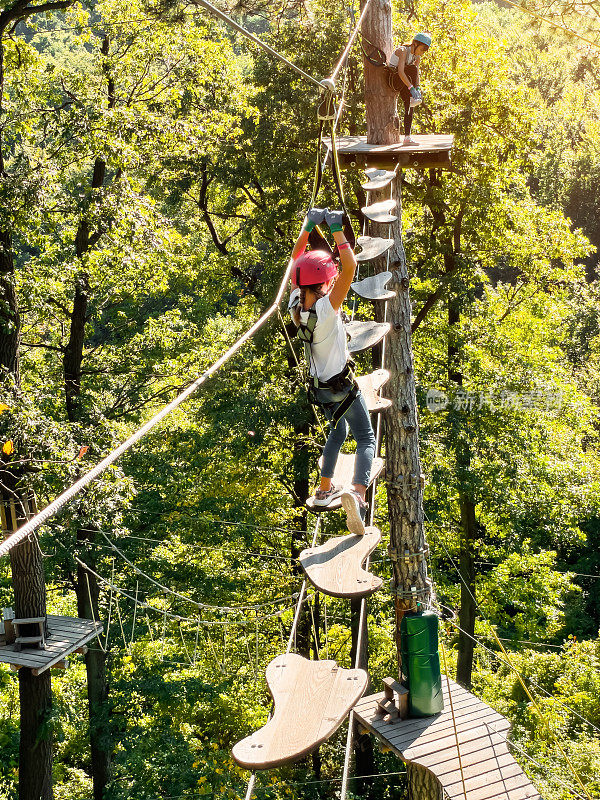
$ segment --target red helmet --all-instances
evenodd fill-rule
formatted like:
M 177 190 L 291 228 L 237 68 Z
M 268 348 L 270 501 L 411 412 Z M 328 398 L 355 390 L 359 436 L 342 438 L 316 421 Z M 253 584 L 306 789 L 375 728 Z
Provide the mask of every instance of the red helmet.
M 338 274 L 337 267 L 330 253 L 323 250 L 311 250 L 298 257 L 294 264 L 294 274 L 296 286 L 300 287 L 326 283 Z

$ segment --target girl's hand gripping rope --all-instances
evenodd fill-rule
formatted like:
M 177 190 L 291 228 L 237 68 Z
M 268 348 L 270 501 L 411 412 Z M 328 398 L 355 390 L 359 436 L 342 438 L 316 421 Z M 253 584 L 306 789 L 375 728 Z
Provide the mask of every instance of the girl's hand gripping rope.
M 328 209 L 312 208 L 307 213 L 303 226 L 303 230 L 309 233 L 318 225 L 322 224 L 325 220 Z
M 333 210 L 325 209 L 324 218 L 332 233 L 339 232 L 343 232 L 343 212 L 340 210 Z

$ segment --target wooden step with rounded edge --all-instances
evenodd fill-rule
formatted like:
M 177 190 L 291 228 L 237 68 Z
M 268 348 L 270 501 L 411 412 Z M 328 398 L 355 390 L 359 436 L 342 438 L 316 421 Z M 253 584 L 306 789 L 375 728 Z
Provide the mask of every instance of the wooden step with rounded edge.
M 365 262 L 379 257 L 386 253 L 393 245 L 395 240 L 391 238 L 387 238 L 364 236 L 357 237 L 357 245 L 362 248 L 361 252 L 356 254 L 356 258 L 357 262 Z
M 357 376 L 356 379 L 365 400 L 369 413 L 378 413 L 387 410 L 394 402 L 390 399 L 378 396 L 378 392 L 389 379 L 390 375 L 389 371 L 384 369 L 379 369 L 372 373 L 362 376 Z
M 252 770 L 274 768 L 303 758 L 334 733 L 363 694 L 367 686 L 369 675 L 362 669 L 343 669 L 334 661 L 310 661 L 296 654 L 280 655 L 268 664 L 266 671 L 266 680 L 274 702 L 274 712 L 272 718 L 261 728 L 235 745 L 232 750 L 232 756 L 241 767 Z
M 336 465 L 332 481 L 335 486 L 345 487 L 352 484 L 354 473 L 355 457 L 355 453 L 340 453 Z M 306 505 L 309 510 L 315 513 L 337 510 L 342 509 L 341 500 L 339 496 L 330 502 L 329 506 L 314 506 L 315 499 L 314 495 L 306 499 Z M 385 465 L 385 460 L 379 457 L 374 457 L 372 464 L 369 483 L 372 483 L 381 473 Z M 319 461 L 319 466 L 322 467 L 322 457 Z
M 380 588 L 383 583 L 382 579 L 364 570 L 362 566 L 367 558 L 375 549 L 381 540 L 381 533 L 376 527 L 367 527 L 363 536 L 352 534 L 332 538 L 319 547 L 304 549 L 299 556 L 300 563 L 309 580 L 320 591 L 331 596 L 345 598 L 358 598 L 368 596 Z
M 390 213 L 396 206 L 396 200 L 392 199 L 389 199 L 363 207 L 361 210 L 365 217 L 372 221 L 380 223 L 390 223 L 397 220 L 397 216 L 393 215 Z
M 368 179 L 368 180 L 360 186 L 366 191 L 370 191 L 382 189 L 389 185 L 393 181 L 396 176 L 396 171 L 374 168 L 364 169 L 364 172 Z
M 352 283 L 351 287 L 355 293 L 363 299 L 375 301 L 382 300 L 387 300 L 396 296 L 396 292 L 385 288 L 393 276 L 392 271 L 385 271 Z
M 345 329 L 350 338 L 348 345 L 348 349 L 350 353 L 357 353 L 373 347 L 381 341 L 389 331 L 391 327 L 390 323 L 380 323 L 373 321 L 354 321 L 346 324 Z

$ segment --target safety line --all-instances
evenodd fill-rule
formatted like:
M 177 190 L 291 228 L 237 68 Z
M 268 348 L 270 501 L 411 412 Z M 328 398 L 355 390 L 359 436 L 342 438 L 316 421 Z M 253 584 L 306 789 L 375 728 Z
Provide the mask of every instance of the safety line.
M 366 0 L 363 10 L 344 50 L 336 66 L 330 76 L 330 80 L 335 81 L 338 74 L 350 52 L 360 28 L 362 22 L 369 7 L 371 0 Z
M 442 546 L 446 554 L 453 566 L 459 578 L 469 593 L 476 607 L 484 621 L 492 628 L 492 624 L 482 611 L 480 606 L 463 577 L 461 572 L 455 561 L 440 537 L 436 535 L 436 539 Z M 529 678 L 530 683 L 537 689 L 542 692 L 556 703 L 579 718 L 600 734 L 600 728 L 582 715 L 562 702 L 532 679 Z M 455 621 L 450 619 L 448 621 L 473 641 L 485 650 L 493 655 L 508 666 L 512 666 L 509 662 L 505 662 L 497 653 L 489 648 L 478 639 L 463 629 Z M 425 513 L 425 518 L 431 526 L 431 522 Z M 438 610 L 431 606 L 432 610 Z
M 194 4 L 202 7 L 222 20 L 262 48 L 271 55 L 297 72 L 297 73 L 322 89 L 323 87 L 320 81 L 309 74 L 253 34 L 245 28 L 237 23 L 226 14 L 206 0 L 193 0 Z
M 53 516 L 89 484 L 109 467 L 167 416 L 184 402 L 193 394 L 229 360 L 265 324 L 276 311 L 286 290 L 293 262 L 290 258 L 274 302 L 252 326 L 208 369 L 180 394 L 94 467 L 60 495 L 45 508 L 0 544 L 0 556 L 6 555 L 9 551 L 33 533 L 45 522 Z
M 195 606 L 200 610 L 207 609 L 225 612 L 248 611 L 257 611 L 263 608 L 295 598 L 295 595 L 289 595 L 260 604 L 256 604 L 233 606 L 222 606 L 196 601 L 164 585 L 137 567 L 108 537 L 104 532 L 100 532 L 105 540 L 106 540 L 112 551 L 116 552 L 133 570 L 135 574 L 144 578 L 169 595 L 176 597 L 190 604 Z

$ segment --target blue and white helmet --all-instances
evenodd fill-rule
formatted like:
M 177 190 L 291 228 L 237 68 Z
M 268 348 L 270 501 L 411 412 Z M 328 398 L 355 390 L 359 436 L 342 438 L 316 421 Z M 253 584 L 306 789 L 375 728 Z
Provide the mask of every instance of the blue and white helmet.
M 419 32 L 414 36 L 413 41 L 423 44 L 429 48 L 432 42 L 432 38 L 430 34 L 426 32 Z

